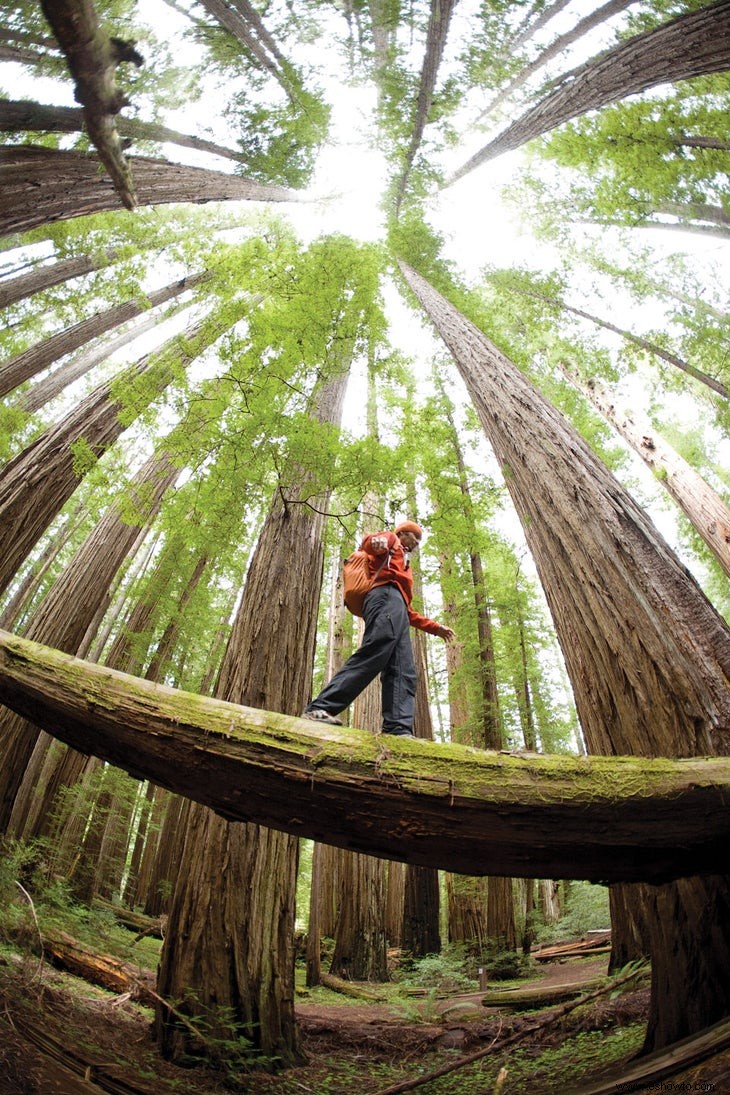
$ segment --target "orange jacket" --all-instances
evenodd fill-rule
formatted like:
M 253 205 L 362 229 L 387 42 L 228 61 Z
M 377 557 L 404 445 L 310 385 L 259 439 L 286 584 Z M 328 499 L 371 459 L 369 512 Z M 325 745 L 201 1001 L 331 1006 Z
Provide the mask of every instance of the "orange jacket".
M 410 567 L 408 558 L 398 537 L 392 532 L 377 532 L 365 537 L 359 547 L 371 557 L 370 572 L 374 576 L 383 563 L 387 553 L 383 551 L 377 552 L 372 549 L 371 542 L 373 537 L 387 537 L 389 557 L 375 579 L 372 588 L 392 583 L 398 587 L 405 601 L 410 625 L 423 631 L 435 635 L 441 635 L 442 629 L 440 624 L 412 610 L 411 605 L 413 593 L 413 573 Z

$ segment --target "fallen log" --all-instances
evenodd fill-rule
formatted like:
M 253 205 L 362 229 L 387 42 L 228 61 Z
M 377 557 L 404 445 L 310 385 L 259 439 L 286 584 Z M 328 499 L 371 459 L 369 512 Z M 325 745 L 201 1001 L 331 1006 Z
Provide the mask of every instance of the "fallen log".
M 343 979 L 330 974 L 320 974 L 320 984 L 332 991 L 358 999 L 374 1002 L 380 1001 L 385 998 L 381 995 L 374 993 Z
M 567 1001 L 598 988 L 605 983 L 605 978 L 594 978 L 590 980 L 581 982 L 523 988 L 494 990 L 487 993 L 480 999 L 483 1006 L 493 1008 L 505 1008 L 523 1010 L 537 1010 Z
M 96 897 L 93 902 L 93 907 L 112 913 L 116 921 L 122 926 L 136 933 L 135 942 L 144 937 L 150 936 L 159 939 L 163 939 L 165 925 L 167 918 L 163 916 L 159 917 L 150 917 L 123 907 L 112 902 Z
M 583 939 L 567 943 L 544 947 L 531 951 L 531 955 L 537 962 L 543 962 L 566 958 L 592 956 L 610 951 L 611 932 L 607 931 L 596 935 L 594 939 Z
M 44 932 L 42 941 L 44 954 L 54 966 L 85 980 L 120 995 L 129 993 L 131 999 L 154 1007 L 156 978 L 152 972 L 122 961 L 113 956 L 95 952 L 66 933 L 50 934 Z
M 644 975 L 646 970 L 645 966 L 636 966 L 618 977 L 611 978 L 599 988 L 592 991 L 562 1005 L 549 1014 L 509 1036 L 502 1038 L 498 1034 L 489 1046 L 449 1062 L 436 1070 L 396 1084 L 375 1093 L 375 1095 L 399 1095 L 403 1092 L 410 1091 L 469 1065 L 490 1055 L 501 1053 L 506 1049 L 533 1035 L 538 1035 L 561 1020 L 566 1015 L 580 1007 L 597 999 L 609 992 L 613 992 L 639 977 Z
M 0 701 L 80 752 L 92 754 L 129 772 L 208 806 L 229 820 L 248 821 L 371 855 L 474 875 L 660 882 L 678 877 L 717 872 L 725 862 L 730 832 L 730 758 L 665 760 L 634 757 L 520 756 L 331 727 L 184 692 L 108 669 L 0 631 Z

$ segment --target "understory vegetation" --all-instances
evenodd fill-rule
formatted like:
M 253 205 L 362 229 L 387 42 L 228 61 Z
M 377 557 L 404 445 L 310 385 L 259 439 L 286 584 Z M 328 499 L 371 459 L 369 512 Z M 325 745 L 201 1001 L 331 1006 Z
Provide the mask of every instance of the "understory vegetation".
M 294 1070 L 277 1071 L 275 1063 L 255 1059 L 256 1069 L 241 1067 L 245 1046 L 206 1045 L 205 1062 L 190 1060 L 186 1069 L 159 1059 L 150 1032 L 153 1012 L 133 982 L 127 992 L 115 992 L 72 975 L 52 959 L 48 939 L 71 939 L 90 953 L 117 960 L 132 976 L 157 969 L 162 940 L 120 925 L 113 905 L 84 906 L 73 900 L 65 879 L 50 875 L 43 844 L 6 846 L 0 861 L 0 1003 L 4 1018 L 0 1063 L 6 1092 L 41 1092 L 47 1063 L 34 1065 L 33 1045 L 40 1041 L 45 1053 L 87 1062 L 103 1090 L 117 1091 L 113 1078 L 123 1076 L 128 1091 L 206 1095 L 223 1091 L 274 1092 L 278 1095 L 337 1095 L 353 1088 L 375 1093 L 425 1075 L 533 1024 L 542 1012 L 483 1008 L 479 986 L 479 963 L 488 962 L 488 980 L 505 989 L 549 982 L 552 966 L 541 966 L 529 956 L 491 950 L 488 955 L 463 946 L 445 946 L 442 953 L 416 960 L 398 951 L 389 952 L 389 982 L 351 984 L 352 996 L 321 985 L 306 989 L 304 959 L 297 960 L 296 1007 L 306 1064 Z M 648 990 L 634 986 L 631 992 L 582 1006 L 551 1029 L 530 1036 L 509 1051 L 492 1053 L 425 1086 L 429 1095 L 491 1091 L 506 1067 L 509 1080 L 506 1090 L 538 1092 L 566 1091 L 581 1076 L 628 1056 L 641 1046 Z M 544 941 L 575 938 L 606 925 L 606 890 L 601 887 L 573 883 L 565 916 L 553 926 L 537 928 L 537 937 Z M 595 973 L 596 959 L 579 960 L 570 967 L 571 979 Z M 332 941 L 324 939 L 323 956 L 330 954 Z

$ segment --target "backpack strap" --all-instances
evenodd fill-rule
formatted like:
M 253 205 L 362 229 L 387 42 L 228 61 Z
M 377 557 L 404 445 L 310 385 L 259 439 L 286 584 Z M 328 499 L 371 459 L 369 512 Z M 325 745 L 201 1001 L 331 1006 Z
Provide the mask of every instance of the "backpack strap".
M 369 593 L 373 587 L 375 582 L 385 567 L 390 561 L 395 549 L 390 548 L 387 553 L 385 558 L 376 571 L 371 580 L 368 590 Z

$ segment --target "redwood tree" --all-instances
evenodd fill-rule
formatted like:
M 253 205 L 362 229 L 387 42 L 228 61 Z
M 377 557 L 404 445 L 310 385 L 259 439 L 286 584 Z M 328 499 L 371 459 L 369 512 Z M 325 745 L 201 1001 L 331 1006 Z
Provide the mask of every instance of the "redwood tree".
M 412 268 L 402 264 L 404 276 L 449 348 L 469 390 L 484 429 L 505 472 L 506 481 L 535 560 L 563 650 L 587 744 L 594 753 L 683 756 L 730 752 L 730 688 L 730 630 L 642 511 L 571 427 L 485 335 Z M 645 907 L 653 970 L 652 1008 L 645 1049 L 656 1049 L 710 1024 L 730 1012 L 730 881 L 721 875 L 660 886 Z

